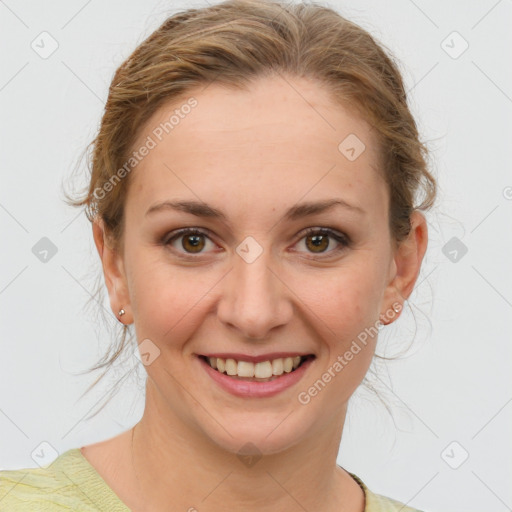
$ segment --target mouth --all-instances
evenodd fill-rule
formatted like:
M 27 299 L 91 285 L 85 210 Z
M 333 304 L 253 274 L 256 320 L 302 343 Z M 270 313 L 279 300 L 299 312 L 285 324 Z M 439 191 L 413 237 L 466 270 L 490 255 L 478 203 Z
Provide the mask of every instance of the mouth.
M 253 382 L 270 382 L 282 378 L 288 374 L 293 374 L 307 362 L 313 360 L 316 356 L 311 354 L 301 356 L 297 355 L 292 357 L 281 357 L 269 359 L 263 361 L 255 362 L 239 359 L 217 357 L 213 357 L 204 355 L 197 355 L 201 360 L 218 373 L 229 377 L 234 380 Z

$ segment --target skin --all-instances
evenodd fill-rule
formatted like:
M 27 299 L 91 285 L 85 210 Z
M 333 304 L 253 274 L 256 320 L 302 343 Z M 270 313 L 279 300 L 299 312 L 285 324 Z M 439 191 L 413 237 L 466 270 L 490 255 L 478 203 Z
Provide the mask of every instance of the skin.
M 349 398 L 361 382 L 371 362 L 378 336 L 370 337 L 362 349 L 306 406 L 296 399 L 326 372 L 365 328 L 396 320 L 392 305 L 408 299 L 418 276 L 428 240 L 425 217 L 418 211 L 413 213 L 411 235 L 395 248 L 388 226 L 389 193 L 378 171 L 379 156 L 371 127 L 358 115 L 336 104 L 323 86 L 309 79 L 275 77 L 260 78 L 246 91 L 237 91 L 215 84 L 187 92 L 186 98 L 195 97 L 199 104 L 133 169 L 125 209 L 124 245 L 119 252 L 110 247 L 100 220 L 92 225 L 113 312 L 125 309 L 121 322 L 134 324 L 138 342 L 148 338 L 161 352 L 147 367 L 146 407 L 139 423 L 133 428 L 112 439 L 81 448 L 84 455 L 132 510 L 196 510 L 214 512 L 223 510 L 268 511 L 314 510 L 363 512 L 365 495 L 357 484 L 336 462 Z M 223 391 L 198 364 L 196 354 L 226 351 L 251 354 L 285 351 L 315 354 L 316 358 L 300 382 L 273 398 L 240 398 Z M 340 198 L 365 210 L 363 215 L 338 207 L 326 212 L 290 221 L 281 219 L 285 211 L 299 202 Z M 162 200 L 200 200 L 225 213 L 226 222 L 170 209 L 145 216 L 149 207 Z M 212 235 L 200 238 L 200 253 L 188 253 L 197 260 L 191 262 L 183 258 L 192 248 L 186 235 L 165 246 L 160 240 L 183 226 L 202 228 Z M 345 247 L 331 237 L 317 250 L 303 231 L 308 228 L 326 227 L 348 235 L 352 243 Z M 134 145 L 135 149 L 186 100 L 162 106 L 149 120 Z M 337 149 L 340 142 L 353 132 L 367 147 L 355 161 L 350 161 Z M 247 236 L 253 236 L 264 252 L 249 264 L 235 250 Z M 236 453 L 250 441 L 263 456 L 251 467 L 242 464 Z

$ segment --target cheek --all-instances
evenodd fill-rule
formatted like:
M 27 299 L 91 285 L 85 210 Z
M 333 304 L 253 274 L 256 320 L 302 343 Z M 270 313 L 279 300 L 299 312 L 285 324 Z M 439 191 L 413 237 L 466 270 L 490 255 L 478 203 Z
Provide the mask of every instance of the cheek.
M 180 340 L 187 340 L 197 327 L 201 317 L 205 315 L 209 306 L 209 298 L 208 294 L 219 280 L 219 276 L 207 269 L 200 270 L 199 267 L 177 268 L 166 262 L 164 258 L 154 258 L 148 259 L 148 252 L 141 251 L 132 252 L 131 273 L 129 277 L 130 297 L 138 340 L 149 338 L 160 346 L 166 344 L 171 348 L 180 346 Z
M 321 376 L 315 375 L 303 390 L 307 392 L 309 385 L 313 391 L 322 389 L 323 399 L 315 402 L 320 412 L 324 402 L 331 403 L 333 416 L 348 401 L 365 376 L 373 359 L 379 331 L 376 325 L 380 303 L 381 291 L 378 270 L 370 265 L 363 265 L 359 268 L 354 266 L 337 272 L 329 278 L 317 283 L 316 293 L 302 298 L 309 307 L 308 317 L 313 324 L 314 334 L 325 340 L 326 356 L 321 365 Z
M 302 281 L 301 289 L 305 291 L 300 293 L 304 301 L 321 321 L 336 334 L 338 339 L 344 339 L 358 334 L 362 330 L 375 322 L 378 316 L 381 294 L 379 272 L 375 267 L 369 264 L 353 265 L 341 268 L 319 279 L 315 277 L 310 280 Z M 308 293 L 304 290 L 312 290 Z

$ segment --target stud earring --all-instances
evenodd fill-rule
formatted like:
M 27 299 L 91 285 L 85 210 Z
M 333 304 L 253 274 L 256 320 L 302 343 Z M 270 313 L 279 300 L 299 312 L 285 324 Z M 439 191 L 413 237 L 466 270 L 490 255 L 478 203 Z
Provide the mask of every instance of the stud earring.
M 119 316 L 121 316 L 125 314 L 125 310 L 123 309 L 121 309 L 118 313 Z

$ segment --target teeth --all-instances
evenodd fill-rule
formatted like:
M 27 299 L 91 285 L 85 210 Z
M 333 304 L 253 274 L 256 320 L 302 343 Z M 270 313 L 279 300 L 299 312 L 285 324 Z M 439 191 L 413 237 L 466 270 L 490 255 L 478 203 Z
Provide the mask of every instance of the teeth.
M 255 371 L 255 365 L 249 362 L 244 361 L 240 361 L 238 362 L 237 371 L 237 375 L 241 377 L 254 377 Z
M 277 376 L 282 374 L 284 370 L 283 369 L 283 360 L 281 357 L 280 359 L 276 359 L 272 361 L 272 373 Z
M 259 362 L 253 365 L 254 367 L 254 374 L 256 378 L 268 378 L 272 376 L 273 375 L 272 370 L 272 365 L 270 361 L 266 361 L 262 362 Z
M 237 375 L 237 362 L 233 359 L 226 359 L 225 368 L 227 374 L 232 376 Z
M 222 373 L 226 373 L 231 376 L 235 376 L 251 378 L 269 378 L 273 376 L 278 376 L 284 373 L 289 373 L 298 367 L 301 361 L 301 356 L 278 358 L 271 361 L 268 360 L 256 363 L 245 361 L 237 361 L 233 359 L 225 359 L 213 357 L 208 357 L 207 359 L 211 367 Z

